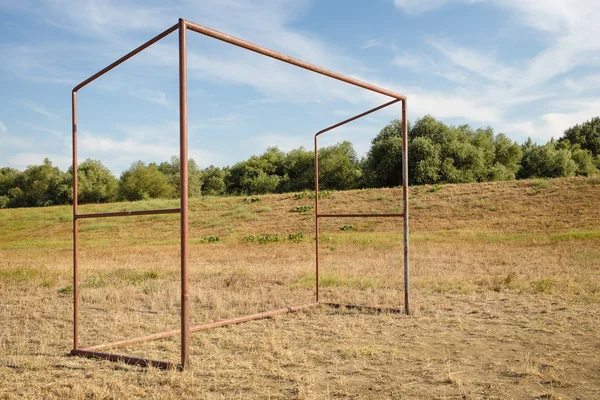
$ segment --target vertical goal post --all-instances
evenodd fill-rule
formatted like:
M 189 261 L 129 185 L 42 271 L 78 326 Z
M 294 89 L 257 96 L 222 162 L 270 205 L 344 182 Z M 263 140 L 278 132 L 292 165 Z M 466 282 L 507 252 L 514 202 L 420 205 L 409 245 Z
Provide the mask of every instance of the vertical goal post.
M 354 308 L 410 314 L 409 279 L 408 181 L 407 102 L 406 96 L 317 66 L 255 44 L 180 18 L 179 22 L 77 85 L 72 92 L 73 217 L 73 344 L 72 355 L 118 361 L 141 366 L 152 366 L 165 369 L 184 369 L 189 365 L 190 353 L 190 333 L 297 311 L 321 304 L 337 308 Z M 189 261 L 188 202 L 188 114 L 187 91 L 187 30 L 198 33 L 342 82 L 390 97 L 391 101 L 321 130 L 314 135 L 315 196 L 315 302 L 292 307 L 287 307 L 230 319 L 211 322 L 199 325 L 190 326 L 188 265 Z M 169 209 L 95 213 L 78 213 L 77 94 L 79 90 L 175 31 L 178 31 L 179 64 L 180 208 Z M 79 219 L 170 214 L 180 214 L 180 278 L 181 282 L 180 319 L 180 328 L 145 336 L 91 346 L 81 346 L 79 342 L 79 244 L 78 223 Z M 402 192 L 403 212 L 392 214 L 335 214 L 319 213 L 318 136 L 398 102 L 402 102 Z M 365 218 L 392 217 L 403 218 L 404 308 L 385 308 L 336 303 L 324 303 L 320 301 L 319 286 L 319 219 L 332 217 Z M 109 348 L 170 337 L 181 335 L 180 363 L 176 363 L 103 352 Z

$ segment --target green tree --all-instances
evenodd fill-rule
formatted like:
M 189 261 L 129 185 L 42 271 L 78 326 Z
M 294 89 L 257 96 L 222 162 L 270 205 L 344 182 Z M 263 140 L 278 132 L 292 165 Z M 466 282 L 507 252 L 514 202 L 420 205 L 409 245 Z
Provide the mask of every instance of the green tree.
M 226 179 L 227 192 L 231 194 L 260 194 L 276 192 L 284 176 L 284 166 L 285 154 L 276 147 L 269 147 L 266 152 L 259 156 L 253 156 L 249 159 L 238 163 L 231 167 Z
M 221 195 L 225 194 L 226 187 L 225 180 L 228 173 L 228 169 L 216 167 L 212 165 L 202 171 L 204 181 L 202 187 L 202 195 Z
M 14 207 L 43 206 L 48 206 L 62 204 L 68 204 L 72 199 L 72 186 L 69 180 L 69 176 L 63 172 L 57 167 L 53 166 L 50 160 L 46 158 L 42 165 L 30 166 L 17 176 L 14 187 L 8 190 L 9 206 Z
M 362 163 L 362 170 L 364 174 L 363 180 L 366 187 L 392 187 L 402 185 L 402 120 L 395 119 L 382 129 L 376 137 L 371 141 L 371 147 Z
M 174 192 L 176 197 L 180 197 L 180 158 L 174 155 L 169 162 L 163 162 L 158 166 L 158 170 L 166 177 Z M 188 197 L 197 197 L 201 196 L 201 188 L 203 184 L 203 174 L 193 159 L 189 159 L 188 164 Z
M 564 148 L 559 148 L 556 141 L 552 140 L 544 145 L 537 145 L 529 139 L 522 145 L 523 155 L 521 163 L 521 167 L 517 175 L 519 179 L 548 177 L 548 178 L 573 176 L 577 170 L 578 166 L 572 158 L 571 150 Z
M 283 167 L 284 178 L 280 184 L 279 191 L 281 192 L 300 191 L 308 189 L 314 189 L 314 152 L 307 150 L 303 147 L 291 151 L 286 154 Z
M 362 180 L 362 172 L 358 158 L 352 144 L 348 140 L 334 145 L 326 147 L 319 150 L 319 185 L 321 189 L 338 190 L 345 190 L 358 188 Z
M 119 186 L 118 195 L 119 199 L 131 201 L 143 200 L 153 198 L 173 198 L 177 196 L 174 188 L 169 182 L 166 176 L 159 171 L 158 167 L 154 162 L 147 165 L 141 161 L 137 161 L 131 165 L 129 169 L 122 173 L 119 182 Z
M 2 167 L 0 170 L 0 209 L 6 208 L 10 206 L 12 197 L 9 196 L 9 191 L 16 187 L 18 177 L 21 172 L 16 169 L 8 167 Z
M 89 203 L 103 203 L 116 201 L 118 189 L 118 182 L 110 170 L 106 167 L 98 160 L 88 159 L 78 165 L 78 202 L 82 204 Z M 70 185 L 72 188 L 72 177 L 73 167 L 70 166 L 67 173 L 69 178 Z
M 453 183 L 514 179 L 522 153 L 520 147 L 502 134 L 496 135 L 491 127 L 473 130 L 468 124 L 456 127 L 447 125 L 430 116 L 425 116 L 409 127 L 408 142 L 409 184 L 429 184 L 442 182 Z M 393 120 L 376 137 L 363 163 L 366 185 L 372 187 L 388 187 L 401 185 L 402 181 L 401 167 L 402 155 L 402 120 Z
M 580 125 L 576 125 L 567 129 L 559 140 L 559 142 L 568 141 L 572 145 L 579 145 L 580 148 L 584 150 L 589 150 L 593 157 L 597 157 L 600 156 L 600 117 L 595 117 L 590 120 L 585 122 Z

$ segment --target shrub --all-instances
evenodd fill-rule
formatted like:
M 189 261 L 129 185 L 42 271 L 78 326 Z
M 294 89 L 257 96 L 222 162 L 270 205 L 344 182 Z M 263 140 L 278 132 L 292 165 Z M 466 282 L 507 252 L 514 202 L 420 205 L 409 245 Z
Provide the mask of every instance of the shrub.
M 340 230 L 345 231 L 354 229 L 356 227 L 353 225 L 344 225 L 340 227 Z
M 258 234 L 260 235 L 249 235 L 243 238 L 247 242 L 252 242 L 256 243 L 263 244 L 282 241 L 282 237 L 281 239 L 278 235 L 262 234 Z
M 312 209 L 314 207 L 310 206 L 301 206 L 290 209 L 290 212 L 295 212 L 300 213 L 308 211 Z
M 290 233 L 287 238 L 287 240 L 294 241 L 292 242 L 298 243 L 304 240 L 305 237 L 302 232 L 298 232 L 300 233 Z

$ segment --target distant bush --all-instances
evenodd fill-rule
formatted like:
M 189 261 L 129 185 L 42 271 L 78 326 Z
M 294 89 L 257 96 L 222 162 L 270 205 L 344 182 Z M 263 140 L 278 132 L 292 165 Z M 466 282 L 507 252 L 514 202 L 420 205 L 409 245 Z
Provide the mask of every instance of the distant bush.
M 249 235 L 245 237 L 244 236 L 244 241 L 248 242 L 252 242 L 256 243 L 263 244 L 282 241 L 284 239 L 276 235 L 264 234 L 260 234 L 258 235 Z
M 304 240 L 305 237 L 302 232 L 298 232 L 300 233 L 292 233 L 288 234 L 287 239 L 296 243 L 298 243 Z
M 264 244 L 277 242 L 290 241 L 298 243 L 304 240 L 306 236 L 301 232 L 296 233 L 290 233 L 285 237 L 281 237 L 275 234 L 275 235 L 268 234 L 250 235 L 244 237 L 244 241 L 253 243 Z
M 344 231 L 351 230 L 352 230 L 356 227 L 353 225 L 344 225 L 340 227 L 340 230 Z
M 441 191 L 443 187 L 441 185 L 435 184 L 427 191 L 433 193 L 439 191 Z
M 314 201 L 315 197 L 315 192 L 313 191 L 305 191 L 298 193 L 294 194 L 294 199 L 298 200 L 306 198 L 313 199 Z M 331 195 L 331 191 L 325 190 L 323 191 L 319 191 L 319 199 L 327 197 Z
M 213 243 L 221 241 L 219 240 L 221 239 L 217 236 L 207 236 L 209 237 L 205 237 L 200 241 L 203 243 Z
M 521 161 L 521 167 L 518 173 L 517 177 L 521 179 L 534 178 L 549 178 L 573 176 L 578 168 L 577 163 L 573 160 L 571 151 L 563 146 L 558 147 L 556 141 L 551 141 L 541 146 L 533 143 L 530 139 L 522 145 L 523 153 L 523 157 Z
M 261 200 L 259 197 L 253 197 L 249 198 L 245 198 L 244 197 L 243 202 L 248 204 L 258 202 Z

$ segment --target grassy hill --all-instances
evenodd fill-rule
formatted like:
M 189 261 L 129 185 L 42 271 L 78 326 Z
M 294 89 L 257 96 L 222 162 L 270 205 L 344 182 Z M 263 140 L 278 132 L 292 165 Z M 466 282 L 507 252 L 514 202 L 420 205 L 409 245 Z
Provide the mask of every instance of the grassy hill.
M 66 207 L 0 210 L 0 377 L 0 398 L 132 398 L 233 398 L 403 398 L 596 398 L 600 393 L 598 381 L 600 359 L 597 323 L 600 316 L 600 179 L 595 177 L 411 187 L 411 284 L 414 311 L 412 317 L 339 311 L 321 307 L 295 314 L 192 335 L 192 367 L 184 373 L 158 371 L 64 356 L 71 346 L 72 208 Z M 310 193 L 252 196 L 190 199 L 190 263 L 192 324 L 311 302 L 314 294 L 314 218 Z M 178 327 L 179 297 L 178 215 L 81 220 L 81 341 L 83 346 L 158 332 Z M 395 307 L 402 305 L 402 225 L 400 219 L 339 219 L 325 219 L 321 225 L 322 300 Z M 373 189 L 329 193 L 319 201 L 322 212 L 400 212 L 400 189 Z M 178 354 L 178 338 L 116 349 L 124 354 L 175 361 Z M 178 207 L 178 201 L 152 201 L 81 206 L 81 213 Z M 260 243 L 259 235 L 277 236 L 280 241 Z
M 600 178 L 575 178 L 411 187 L 410 192 L 410 209 L 411 241 L 452 241 L 468 239 L 485 239 L 503 241 L 559 240 L 577 238 L 600 238 L 600 216 L 598 212 L 598 200 L 600 196 Z M 190 199 L 190 243 L 195 244 L 206 242 L 205 238 L 218 237 L 223 243 L 240 243 L 249 235 L 269 234 L 281 236 L 301 232 L 309 239 L 314 237 L 313 200 L 308 192 L 244 197 L 211 197 Z M 67 248 L 71 246 L 72 218 L 71 206 L 41 208 L 9 209 L 0 211 L 0 249 L 47 248 Z M 178 215 L 94 219 L 80 220 L 81 245 L 90 247 L 139 245 L 146 246 L 177 244 L 179 230 Z M 401 212 L 401 191 L 397 189 L 368 189 L 339 192 L 330 192 L 319 201 L 322 212 Z M 397 221 L 378 219 L 341 219 L 322 221 L 322 231 L 335 241 L 346 241 L 348 237 L 396 239 L 395 233 L 402 234 Z M 178 200 L 151 200 L 137 202 L 90 205 L 80 206 L 80 213 L 157 209 L 178 207 Z M 338 229 L 345 225 L 353 225 L 351 232 Z M 303 212 L 291 211 L 304 206 L 312 208 Z M 252 197 L 259 201 L 251 202 Z

